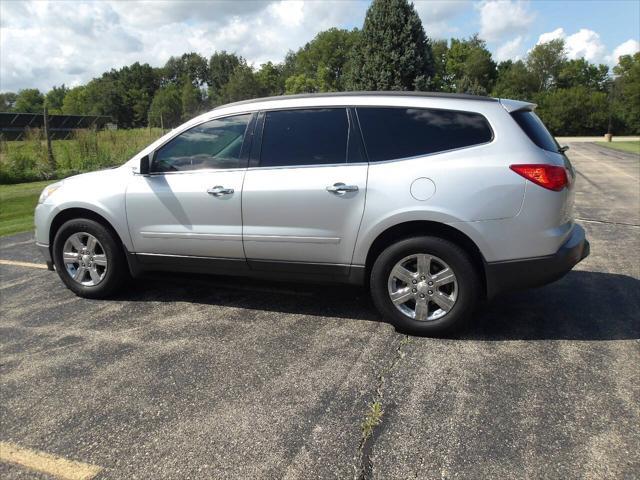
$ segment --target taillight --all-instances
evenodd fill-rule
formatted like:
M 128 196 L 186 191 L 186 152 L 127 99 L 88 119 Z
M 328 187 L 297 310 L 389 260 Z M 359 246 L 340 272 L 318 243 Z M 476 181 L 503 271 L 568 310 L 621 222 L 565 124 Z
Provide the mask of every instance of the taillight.
M 568 184 L 568 180 L 565 168 L 558 166 L 542 164 L 518 164 L 510 166 L 510 169 L 517 173 L 526 179 L 536 184 L 553 191 L 560 191 Z

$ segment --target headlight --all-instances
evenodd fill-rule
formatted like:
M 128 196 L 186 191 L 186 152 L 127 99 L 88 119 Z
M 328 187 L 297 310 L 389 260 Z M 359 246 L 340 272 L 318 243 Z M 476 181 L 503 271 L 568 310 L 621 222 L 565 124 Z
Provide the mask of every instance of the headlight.
M 62 183 L 58 182 L 60 183 L 55 183 L 45 187 L 40 196 L 38 200 L 38 204 L 42 203 L 49 197 L 57 190 L 62 186 Z

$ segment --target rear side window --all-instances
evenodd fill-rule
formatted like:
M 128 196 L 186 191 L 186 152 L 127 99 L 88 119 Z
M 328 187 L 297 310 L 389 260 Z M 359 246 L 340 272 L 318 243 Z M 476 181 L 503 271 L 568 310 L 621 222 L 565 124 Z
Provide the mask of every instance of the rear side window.
M 359 107 L 357 112 L 370 162 L 375 162 L 424 155 L 486 143 L 492 140 L 492 131 L 485 117 L 478 113 L 436 109 L 373 107 Z
M 559 148 L 557 143 L 554 138 L 547 129 L 543 123 L 535 113 L 531 111 L 517 111 L 510 114 L 531 140 L 539 147 L 547 151 L 557 152 Z
M 274 111 L 266 112 L 262 140 L 260 163 L 260 167 L 315 165 L 347 163 L 347 156 L 349 125 L 346 108 L 321 108 L 319 109 L 309 109 Z

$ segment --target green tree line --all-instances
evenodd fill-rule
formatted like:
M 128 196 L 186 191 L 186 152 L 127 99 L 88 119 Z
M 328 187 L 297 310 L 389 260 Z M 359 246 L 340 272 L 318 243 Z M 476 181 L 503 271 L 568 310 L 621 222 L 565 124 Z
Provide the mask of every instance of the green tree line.
M 640 134 L 640 53 L 622 57 L 611 72 L 605 64 L 596 65 L 584 59 L 568 59 L 563 40 L 555 40 L 535 46 L 523 60 L 496 62 L 480 37 L 431 40 L 412 4 L 405 0 L 374 0 L 368 9 L 362 29 L 347 30 L 334 28 L 321 32 L 312 40 L 296 51 L 290 51 L 280 63 L 269 62 L 254 68 L 240 55 L 225 51 L 213 52 L 209 58 L 194 52 L 171 58 L 160 68 L 138 63 L 109 71 L 81 86 L 68 88 L 64 85 L 54 87 L 45 94 L 34 88 L 0 94 L 0 111 L 41 112 L 45 104 L 51 113 L 111 116 L 121 128 L 152 126 L 172 127 L 199 113 L 228 102 L 266 96 L 312 92 L 375 90 L 413 90 L 466 93 L 532 101 L 538 104 L 538 113 L 555 135 L 600 135 L 608 131 L 617 134 Z

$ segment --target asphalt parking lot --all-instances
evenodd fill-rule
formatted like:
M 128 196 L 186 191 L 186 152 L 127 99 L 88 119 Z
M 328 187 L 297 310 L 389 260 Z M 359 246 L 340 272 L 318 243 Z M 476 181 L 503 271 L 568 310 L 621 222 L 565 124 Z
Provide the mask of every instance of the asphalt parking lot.
M 563 279 L 552 285 L 500 298 L 477 313 L 476 324 L 461 340 L 406 337 L 379 320 L 365 292 L 360 289 L 169 275 L 142 280 L 112 301 L 94 301 L 77 298 L 50 271 L 14 264 L 0 264 L 0 358 L 1 442 L 99 467 L 97 478 L 579 478 L 639 478 L 640 466 L 640 158 L 585 143 L 572 144 L 569 155 L 578 171 L 576 215 L 591 241 L 591 256 Z M 1 239 L 0 259 L 16 262 L 41 262 L 29 233 Z M 0 464 L 1 478 L 50 478 L 7 462 Z M 382 407 L 381 421 L 364 442 L 362 426 L 374 401 Z

